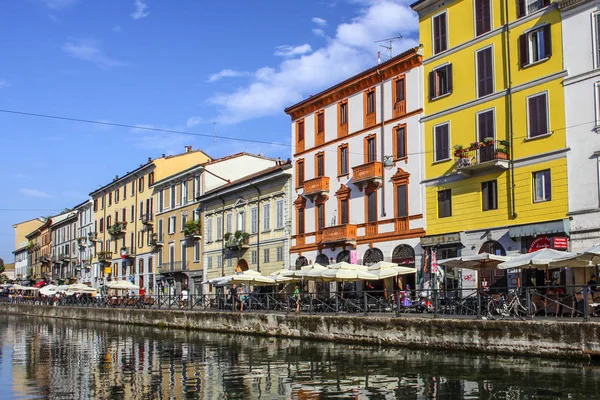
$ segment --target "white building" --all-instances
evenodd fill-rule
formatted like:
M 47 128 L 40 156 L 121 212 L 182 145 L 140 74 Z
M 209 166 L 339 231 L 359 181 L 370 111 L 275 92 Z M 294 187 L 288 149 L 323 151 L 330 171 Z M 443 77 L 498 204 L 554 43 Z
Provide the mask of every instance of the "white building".
M 571 218 L 571 251 L 579 251 L 600 242 L 600 66 L 600 1 L 580 0 L 562 0 L 558 2 L 561 10 L 564 60 L 564 65 L 569 75 L 564 79 L 567 137 L 567 146 L 570 150 L 567 159 L 569 188 L 568 192 L 569 214 Z
M 52 223 L 50 227 L 51 235 L 51 247 L 52 279 L 56 282 L 61 282 L 71 281 L 75 276 L 75 266 L 78 261 L 78 251 L 76 231 L 77 223 L 77 211 L 68 211 L 56 216 L 52 217 Z
M 421 252 L 419 240 L 425 233 L 424 191 L 420 184 L 423 177 L 423 144 L 419 120 L 422 114 L 423 101 L 421 57 L 419 49 L 411 49 L 399 55 L 286 109 L 292 120 L 293 164 L 293 181 L 295 185 L 295 211 L 292 224 L 292 260 L 297 267 L 316 262 L 323 264 L 338 261 L 349 261 L 366 264 L 384 260 L 407 264 L 419 264 Z M 414 287 L 414 277 L 404 280 Z
M 15 275 L 15 279 L 20 280 L 28 275 L 29 266 L 27 261 L 29 260 L 27 246 L 27 240 L 19 248 L 13 251 L 15 262 L 15 269 L 14 273 Z
M 99 265 L 93 265 L 94 248 L 95 244 L 92 240 L 94 232 L 93 201 L 90 199 L 74 207 L 74 211 L 77 213 L 76 232 L 76 237 L 78 250 L 76 271 L 76 275 L 80 283 L 90 284 L 94 287 L 98 287 L 98 281 L 101 272 Z

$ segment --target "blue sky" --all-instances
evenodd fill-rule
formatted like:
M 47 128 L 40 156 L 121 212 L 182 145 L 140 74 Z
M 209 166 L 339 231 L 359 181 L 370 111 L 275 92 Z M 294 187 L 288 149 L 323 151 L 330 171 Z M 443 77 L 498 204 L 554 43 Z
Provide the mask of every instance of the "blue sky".
M 284 143 L 290 143 L 290 118 L 282 111 L 285 107 L 375 64 L 379 48 L 375 41 L 401 34 L 404 39 L 394 44 L 396 53 L 418 44 L 417 19 L 405 0 L 240 0 L 215 2 L 186 0 L 21 0 L 10 2 L 0 17 L 0 56 L 0 109 L 61 116 L 206 134 L 212 134 L 216 126 L 219 135 Z M 0 258 L 11 263 L 14 246 L 13 223 L 56 212 L 84 201 L 90 191 L 135 168 L 149 157 L 182 152 L 185 145 L 201 148 L 214 158 L 242 150 L 287 158 L 292 154 L 287 146 L 247 144 L 243 142 L 54 120 L 0 112 L 0 134 L 4 167 L 0 171 L 3 194 L 0 198 Z

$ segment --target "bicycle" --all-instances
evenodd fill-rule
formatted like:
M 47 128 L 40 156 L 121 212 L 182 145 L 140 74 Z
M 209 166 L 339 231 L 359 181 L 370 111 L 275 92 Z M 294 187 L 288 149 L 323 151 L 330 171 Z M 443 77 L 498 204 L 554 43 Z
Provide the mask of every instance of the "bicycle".
M 513 289 L 509 291 L 510 298 L 507 298 L 506 294 L 501 294 L 499 298 L 491 298 L 487 304 L 487 315 L 488 319 L 499 319 L 501 320 L 507 317 L 513 316 L 522 320 L 526 320 L 528 313 L 526 302 L 517 295 L 516 290 Z M 532 318 L 537 313 L 537 307 L 534 302 L 530 302 L 530 314 Z

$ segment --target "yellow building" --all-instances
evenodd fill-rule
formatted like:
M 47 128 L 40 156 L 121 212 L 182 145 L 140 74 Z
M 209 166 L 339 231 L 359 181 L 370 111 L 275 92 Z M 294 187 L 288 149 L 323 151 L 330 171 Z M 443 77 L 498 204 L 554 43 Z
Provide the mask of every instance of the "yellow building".
M 15 249 L 13 253 L 15 256 L 15 278 L 21 279 L 26 277 L 29 274 L 31 266 L 30 262 L 31 260 L 30 254 L 33 254 L 33 243 L 30 244 L 27 236 L 43 225 L 45 221 L 40 218 L 35 218 L 33 219 L 14 224 L 13 226 L 15 234 Z
M 93 202 L 95 225 L 92 240 L 96 241 L 96 246 L 93 269 L 100 284 L 106 279 L 123 279 L 132 280 L 135 284 L 145 288 L 148 293 L 154 288 L 155 261 L 154 257 L 156 248 L 151 240 L 154 229 L 154 210 L 152 184 L 195 165 L 208 162 L 211 158 L 200 150 L 192 151 L 191 147 L 186 147 L 186 151 L 180 154 L 151 159 L 135 170 L 120 177 L 115 177 L 112 182 L 90 193 Z M 193 193 L 195 188 L 189 188 Z
M 522 0 L 514 1 L 482 0 L 445 2 L 440 0 L 420 0 L 411 6 L 419 14 L 421 42 L 424 48 L 423 73 L 425 85 L 423 128 L 425 148 L 425 168 L 427 237 L 422 239 L 423 247 L 436 249 L 438 258 L 482 252 L 501 254 L 508 252 L 527 252 L 540 247 L 564 248 L 568 231 L 565 117 L 562 81 L 566 73 L 563 68 L 560 14 L 555 4 L 545 0 Z
M 37 228 L 25 236 L 28 241 L 27 250 L 28 248 L 28 269 L 27 276 L 32 280 L 44 279 L 49 281 L 51 278 L 51 254 L 51 236 L 50 227 L 52 223 L 52 218 L 48 218 Z

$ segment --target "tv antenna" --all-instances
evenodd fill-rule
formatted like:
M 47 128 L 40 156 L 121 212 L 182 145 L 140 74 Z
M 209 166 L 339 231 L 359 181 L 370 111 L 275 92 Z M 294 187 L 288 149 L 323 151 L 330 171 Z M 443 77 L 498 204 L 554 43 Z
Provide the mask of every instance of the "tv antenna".
M 383 44 L 379 44 L 379 46 L 384 48 L 388 50 L 389 54 L 389 58 L 392 58 L 392 54 L 393 42 L 403 39 L 402 35 L 398 34 L 398 36 L 380 40 L 373 43 L 387 43 L 387 45 Z M 380 62 L 380 60 L 377 61 Z

